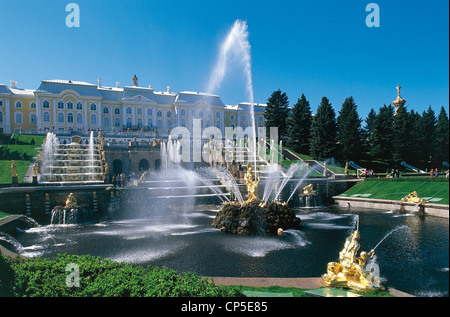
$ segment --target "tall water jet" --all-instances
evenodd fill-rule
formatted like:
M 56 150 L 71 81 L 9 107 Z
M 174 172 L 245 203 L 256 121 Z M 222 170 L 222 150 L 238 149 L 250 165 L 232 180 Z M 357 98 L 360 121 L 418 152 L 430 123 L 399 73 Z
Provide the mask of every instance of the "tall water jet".
M 254 100 L 251 65 L 251 47 L 249 43 L 249 38 L 248 27 L 246 21 L 236 20 L 221 47 L 216 65 L 212 72 L 207 90 L 208 93 L 212 93 L 220 87 L 230 65 L 230 57 L 234 56 L 241 61 L 246 81 L 246 88 L 250 105 L 250 109 L 252 132 L 253 136 L 251 140 L 252 144 L 251 143 L 254 160 L 254 168 L 256 171 L 256 155 L 257 151 L 255 118 L 254 111 Z
M 88 153 L 90 162 L 89 163 L 89 173 L 94 173 L 94 133 L 92 130 L 90 133 L 89 144 Z

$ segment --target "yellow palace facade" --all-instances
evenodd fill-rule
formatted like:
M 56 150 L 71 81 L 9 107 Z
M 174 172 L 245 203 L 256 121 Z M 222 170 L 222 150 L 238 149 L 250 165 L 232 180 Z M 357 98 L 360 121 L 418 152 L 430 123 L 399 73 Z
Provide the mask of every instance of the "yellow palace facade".
M 166 91 L 155 91 L 152 86 L 144 87 L 139 86 L 136 75 L 131 86 L 120 87 L 120 83 L 116 83 L 116 87 L 104 87 L 99 79 L 97 85 L 81 81 L 61 80 L 42 80 L 37 90 L 17 88 L 17 82 L 11 81 L 10 87 L 0 84 L 0 133 L 6 134 L 17 133 L 44 133 L 49 130 L 58 133 L 70 133 L 74 131 L 86 132 L 93 130 L 98 130 L 110 133 L 117 133 L 127 131 L 144 132 L 161 136 L 167 135 L 171 129 L 178 126 L 185 127 L 192 131 L 193 125 L 193 119 L 200 119 L 202 128 L 213 126 L 218 128 L 224 133 L 226 127 L 238 127 L 247 128 L 251 123 L 251 106 L 248 102 L 235 105 L 225 105 L 219 96 L 205 93 L 186 91 L 175 93 L 168 86 Z M 265 104 L 254 104 L 256 126 L 264 126 L 264 115 Z

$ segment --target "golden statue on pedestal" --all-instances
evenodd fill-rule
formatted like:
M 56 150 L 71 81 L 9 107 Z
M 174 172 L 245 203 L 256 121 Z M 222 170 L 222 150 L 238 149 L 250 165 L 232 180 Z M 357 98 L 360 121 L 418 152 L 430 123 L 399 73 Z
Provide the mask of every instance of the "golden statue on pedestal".
M 257 196 L 258 192 L 259 182 L 260 184 L 260 179 L 258 175 L 252 172 L 253 168 L 249 162 L 247 165 L 247 171 L 244 177 L 247 186 L 248 194 L 248 198 L 247 203 L 258 200 Z
M 16 164 L 15 160 L 12 160 L 11 163 L 11 176 L 13 177 L 17 177 Z
M 77 207 L 77 202 L 73 194 L 74 193 L 70 193 L 66 201 L 66 203 L 65 207 L 68 208 L 73 208 Z
M 429 201 L 427 200 L 425 200 L 419 197 L 417 192 L 415 191 L 407 195 L 400 200 L 403 202 L 420 203 L 429 203 Z
M 327 266 L 327 273 L 322 276 L 323 282 L 326 286 L 351 288 L 356 290 L 377 289 L 385 289 L 381 285 L 378 277 L 374 276 L 371 271 L 367 271 L 365 266 L 367 261 L 373 258 L 375 251 L 374 249 L 369 252 L 362 251 L 359 257 L 357 257 L 357 253 L 360 247 L 358 240 L 360 239 L 360 234 L 358 230 L 355 230 L 349 238 L 347 238 L 343 248 L 340 252 L 338 262 L 330 262 Z

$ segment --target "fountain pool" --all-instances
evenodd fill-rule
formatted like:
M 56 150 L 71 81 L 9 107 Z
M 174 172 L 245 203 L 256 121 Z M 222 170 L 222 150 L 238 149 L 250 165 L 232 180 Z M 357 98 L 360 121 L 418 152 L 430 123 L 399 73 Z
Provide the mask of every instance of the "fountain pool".
M 21 253 L 26 256 L 52 257 L 58 253 L 88 254 L 144 265 L 166 266 L 179 271 L 193 271 L 205 276 L 264 277 L 318 277 L 326 271 L 327 263 L 335 260 L 347 237 L 358 222 L 362 237 L 361 250 L 369 250 L 375 247 L 386 234 L 397 227 L 407 225 L 411 230 L 398 230 L 385 239 L 377 248 L 375 260 L 380 268 L 382 284 L 419 296 L 449 296 L 449 219 L 430 217 L 420 218 L 414 215 L 403 215 L 379 211 L 337 209 L 333 207 L 321 207 L 296 210 L 296 214 L 302 219 L 302 230 L 288 230 L 281 236 L 254 237 L 240 236 L 223 233 L 212 227 L 211 223 L 221 206 L 204 205 L 187 212 L 166 210 L 154 211 L 143 218 L 120 219 L 91 224 L 77 225 L 52 225 L 33 228 L 17 234 L 16 238 L 22 245 Z

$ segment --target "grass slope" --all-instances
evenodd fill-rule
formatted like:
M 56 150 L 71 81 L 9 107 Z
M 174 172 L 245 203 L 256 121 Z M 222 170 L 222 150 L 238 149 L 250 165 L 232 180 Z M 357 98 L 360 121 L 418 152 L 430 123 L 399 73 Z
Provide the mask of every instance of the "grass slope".
M 384 199 L 400 201 L 405 196 L 414 191 L 418 193 L 419 197 L 425 197 L 442 198 L 442 200 L 434 202 L 441 204 L 449 204 L 449 184 L 448 180 L 442 179 L 431 179 L 421 180 L 405 179 L 399 178 L 401 179 L 378 179 L 372 180 L 368 179 L 355 185 L 344 193 L 343 195 L 348 196 L 359 194 L 372 194 L 366 198 L 373 199 Z

